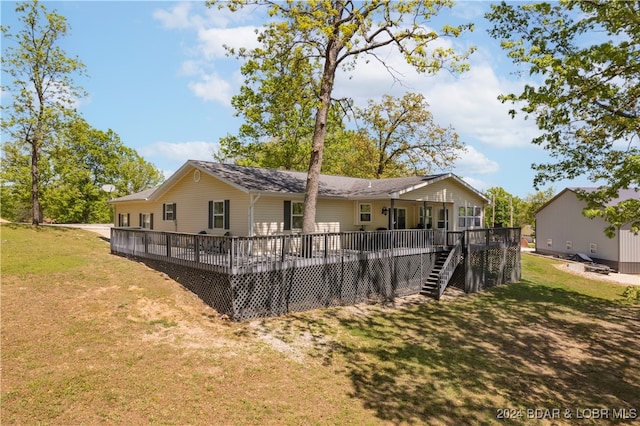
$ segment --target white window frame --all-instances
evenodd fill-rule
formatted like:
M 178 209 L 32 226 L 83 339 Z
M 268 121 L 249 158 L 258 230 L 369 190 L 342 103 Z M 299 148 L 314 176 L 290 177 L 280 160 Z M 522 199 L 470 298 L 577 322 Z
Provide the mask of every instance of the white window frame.
M 370 203 L 359 203 L 358 206 L 358 211 L 359 223 L 371 223 L 373 220 L 373 205 Z M 368 215 L 368 220 L 367 218 Z
M 572 241 L 568 240 L 566 242 L 566 249 L 567 251 L 571 251 L 572 249 Z
M 304 202 L 300 201 L 291 201 L 291 230 L 295 229 L 297 230 L 302 229 L 304 212 Z
M 481 227 L 482 221 L 482 208 L 478 206 L 459 206 L 458 211 L 458 224 L 459 228 L 464 229 L 471 229 Z M 464 214 L 459 214 L 462 212 Z
M 595 243 L 590 243 L 590 253 L 597 253 L 597 244 Z
M 450 226 L 449 219 L 449 208 L 442 208 L 442 207 L 438 209 L 437 229 L 444 229 L 448 226 Z
M 141 228 L 146 229 L 150 229 L 151 227 L 151 214 L 149 213 L 141 213 L 142 218 Z
M 212 219 L 212 223 L 213 229 L 225 229 L 225 200 L 213 200 Z M 221 208 L 219 212 L 217 212 L 216 207 L 220 207 Z
M 163 220 L 167 221 L 174 220 L 175 217 L 173 207 L 174 203 L 165 203 L 163 208 L 164 214 Z
M 119 213 L 118 225 L 121 227 L 130 227 L 128 219 L 129 214 L 127 213 Z
M 433 210 L 432 206 L 427 206 L 426 208 L 426 212 L 428 212 L 429 213 L 425 216 L 425 210 L 424 206 L 420 206 L 419 211 L 419 223 L 422 224 L 426 224 L 428 230 L 429 229 L 433 227 Z

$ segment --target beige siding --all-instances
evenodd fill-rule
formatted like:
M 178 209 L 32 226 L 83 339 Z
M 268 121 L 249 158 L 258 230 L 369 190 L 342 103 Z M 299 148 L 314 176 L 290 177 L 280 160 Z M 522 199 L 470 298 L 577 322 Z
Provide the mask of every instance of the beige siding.
M 447 203 L 447 208 L 449 211 L 449 230 L 460 230 L 458 221 L 459 217 L 459 207 L 482 207 L 481 223 L 480 227 L 484 227 L 484 212 L 485 200 L 474 192 L 454 180 L 449 178 L 426 186 L 402 195 L 401 198 L 422 201 L 427 201 L 429 205 L 433 207 L 434 221 L 437 221 L 437 210 L 441 209 L 443 202 Z M 417 225 L 419 214 L 419 204 L 413 203 L 414 208 L 413 212 L 415 224 Z
M 193 233 L 204 231 L 210 234 L 223 235 L 227 229 L 208 229 L 208 202 L 230 200 L 230 233 L 238 236 L 249 235 L 250 225 L 254 235 L 271 235 L 284 232 L 284 200 L 303 202 L 303 196 L 269 195 L 265 194 L 252 196 L 205 173 L 201 173 L 198 181 L 194 180 L 193 170 L 187 170 L 182 178 L 155 201 L 120 202 L 115 205 L 116 223 L 118 213 L 128 213 L 130 217 L 129 227 L 140 227 L 139 218 L 140 213 L 153 213 L 153 230 Z M 390 212 L 383 214 L 383 208 L 391 209 L 391 200 L 368 200 L 318 199 L 316 215 L 316 232 L 336 232 L 355 231 L 360 229 L 373 230 L 389 227 Z M 452 179 L 446 179 L 411 192 L 392 202 L 395 209 L 406 209 L 406 228 L 416 228 L 419 224 L 419 212 L 424 200 L 433 208 L 433 227 L 437 227 L 437 214 L 442 205 L 442 201 L 446 201 L 449 212 L 449 229 L 458 229 L 458 206 L 483 206 L 483 199 Z M 371 222 L 360 222 L 359 207 L 362 203 L 371 204 Z M 176 220 L 163 220 L 163 205 L 165 204 L 176 204 Z
M 359 225 L 355 225 L 356 215 L 354 209 L 358 205 L 352 201 L 342 200 L 332 200 L 320 199 L 317 204 L 316 213 L 316 232 L 339 232 L 350 231 L 359 229 Z M 269 235 L 283 232 L 284 222 L 284 201 L 288 200 L 296 202 L 303 202 L 303 197 L 268 196 L 262 195 L 255 204 L 254 209 L 254 235 Z
M 607 224 L 602 218 L 589 219 L 582 215 L 583 204 L 572 191 L 566 191 L 536 214 L 536 248 L 539 252 L 566 255 L 582 253 L 594 258 L 614 261 L 618 261 L 618 237 L 611 239 L 607 238 L 603 231 Z M 591 249 L 591 244 L 595 244 L 595 253 Z M 571 247 L 567 249 L 567 242 L 571 242 Z M 551 243 L 549 247 L 547 243 L 549 239 Z
M 154 213 L 154 230 L 193 233 L 203 231 L 215 235 L 222 235 L 228 230 L 222 229 L 208 229 L 208 202 L 230 200 L 230 229 L 233 235 L 247 235 L 249 219 L 249 195 L 202 172 L 199 182 L 193 181 L 193 173 L 187 173 L 184 178 L 171 188 L 156 201 L 120 203 L 116 204 L 116 226 L 118 213 L 129 213 L 131 218 L 129 226 L 134 227 L 139 227 L 139 213 Z M 163 206 L 165 204 L 176 203 L 176 220 L 163 220 Z

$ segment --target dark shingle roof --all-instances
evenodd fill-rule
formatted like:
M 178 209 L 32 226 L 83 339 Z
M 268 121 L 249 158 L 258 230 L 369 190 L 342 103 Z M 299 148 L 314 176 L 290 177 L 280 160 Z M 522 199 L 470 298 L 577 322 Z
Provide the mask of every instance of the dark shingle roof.
M 191 160 L 191 164 L 210 173 L 215 176 L 250 192 L 270 192 L 303 194 L 306 186 L 307 173 L 303 172 L 258 168 L 208 162 Z M 376 180 L 330 175 L 320 175 L 319 189 L 318 196 L 336 197 L 379 196 L 388 195 L 422 183 L 425 183 L 443 175 L 435 175 L 382 179 Z
M 307 180 L 307 172 L 302 172 L 260 168 L 194 160 L 190 160 L 160 186 L 152 189 L 112 200 L 112 202 L 146 200 L 160 195 L 165 192 L 194 168 L 210 175 L 247 193 L 261 193 L 304 194 Z M 320 175 L 318 196 L 354 199 L 363 198 L 386 198 L 397 197 L 398 194 L 443 178 L 452 177 L 471 191 L 476 193 L 483 198 L 487 198 L 451 173 L 422 176 L 381 179 L 367 179 L 330 175 Z

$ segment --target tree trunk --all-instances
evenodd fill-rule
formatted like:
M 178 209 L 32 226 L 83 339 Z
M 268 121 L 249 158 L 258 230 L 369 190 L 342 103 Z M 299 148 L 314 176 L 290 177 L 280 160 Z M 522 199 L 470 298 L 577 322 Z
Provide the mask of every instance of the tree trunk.
M 331 101 L 331 97 L 337 66 L 337 58 L 340 47 L 337 41 L 331 41 L 327 48 L 319 98 L 320 104 L 316 116 L 314 132 L 312 142 L 312 149 L 307 178 L 304 203 L 303 224 L 302 233 L 315 233 L 316 206 L 319 187 L 319 178 L 321 170 L 324 146 L 327 130 L 327 119 Z
M 34 139 L 31 144 L 31 165 L 32 191 L 32 200 L 33 210 L 32 225 L 38 226 L 42 221 L 42 214 L 39 199 L 39 176 L 38 167 L 39 159 L 40 133 L 37 131 Z

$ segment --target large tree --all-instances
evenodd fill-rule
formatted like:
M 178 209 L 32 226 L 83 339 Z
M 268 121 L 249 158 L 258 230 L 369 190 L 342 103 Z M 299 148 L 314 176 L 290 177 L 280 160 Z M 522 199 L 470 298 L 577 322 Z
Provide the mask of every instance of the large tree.
M 236 116 L 241 116 L 244 121 L 237 135 L 228 135 L 220 139 L 220 150 L 213 156 L 220 161 L 232 160 L 238 164 L 293 170 L 305 170 L 308 166 L 316 107 L 317 83 L 314 79 L 313 67 L 319 66 L 303 55 L 302 49 L 289 49 L 291 34 L 284 34 L 284 37 L 277 39 L 278 48 L 265 46 L 251 50 L 226 47 L 230 54 L 244 61 L 241 70 L 244 80 L 239 93 L 233 97 L 231 102 L 236 112 Z M 343 127 L 340 114 L 334 113 L 328 123 L 329 127 L 334 129 Z M 276 39 L 272 27 L 259 37 L 261 41 L 270 35 Z
M 311 68 L 319 72 L 313 79 L 317 88 L 315 95 L 316 108 L 304 205 L 303 232 L 310 233 L 315 231 L 316 204 L 329 114 L 336 74 L 340 69 L 353 70 L 359 57 L 366 55 L 384 63 L 384 59 L 375 55 L 382 47 L 389 46 L 397 48 L 407 62 L 420 72 L 436 72 L 445 66 L 457 71 L 466 69 L 465 60 L 468 52 L 459 56 L 452 48 L 439 47 L 429 48 L 431 43 L 442 36 L 458 36 L 464 31 L 470 29 L 472 25 L 454 26 L 446 25 L 438 32 L 428 27 L 427 23 L 443 9 L 452 6 L 452 0 L 432 0 L 399 2 L 335 0 L 289 1 L 284 2 L 261 0 L 233 0 L 222 2 L 213 0 L 206 2 L 210 5 L 216 3 L 233 11 L 250 4 L 263 4 L 269 6 L 269 14 L 273 19 L 260 36 L 264 51 L 279 51 L 283 49 L 299 52 L 299 56 L 309 59 L 318 65 Z
M 558 3 L 506 4 L 492 5 L 492 11 L 486 16 L 493 24 L 490 34 L 501 41 L 502 45 L 514 62 L 542 81 L 540 85 L 526 85 L 521 93 L 503 95 L 500 99 L 521 105 L 521 112 L 534 117 L 542 134 L 532 141 L 550 153 L 552 163 L 532 165 L 537 172 L 534 182 L 536 188 L 543 183 L 575 178 L 584 174 L 597 184 L 603 183 L 597 191 L 577 193 L 588 203 L 584 213 L 589 217 L 602 216 L 612 224 L 606 231 L 609 236 L 613 235 L 617 226 L 632 221 L 634 230 L 639 232 L 640 191 L 637 198 L 615 205 L 609 205 L 617 197 L 620 189 L 640 188 L 640 1 L 563 0 Z
M 458 136 L 451 127 L 441 127 L 434 122 L 433 117 L 428 109 L 429 105 L 423 95 L 415 93 L 406 93 L 401 99 L 385 95 L 380 103 L 370 101 L 367 108 L 356 108 L 356 117 L 361 120 L 362 128 L 361 132 L 372 141 L 374 150 L 371 154 L 374 159 L 372 174 L 374 178 L 402 176 L 411 173 L 423 174 L 437 168 L 442 169 L 452 164 L 465 145 L 459 141 Z
M 553 186 L 543 191 L 538 191 L 532 194 L 528 194 L 522 201 L 522 208 L 518 213 L 518 223 L 521 225 L 529 224 L 535 231 L 535 213 L 545 204 L 552 199 L 554 195 L 554 191 Z
M 162 174 L 152 165 L 140 157 L 136 151 L 124 145 L 117 134 L 111 130 L 103 131 L 91 127 L 84 119 L 78 118 L 69 123 L 59 134 L 55 147 L 51 154 L 50 163 L 54 172 L 46 195 L 47 207 L 46 211 L 48 216 L 64 223 L 101 223 L 111 221 L 111 208 L 106 204 L 107 198 L 141 191 L 157 185 L 162 179 Z M 107 194 L 102 188 L 106 185 L 114 185 L 114 190 Z
M 485 209 L 485 224 L 489 227 L 503 227 L 520 226 L 524 224 L 518 221 L 522 216 L 520 213 L 524 206 L 522 202 L 519 198 L 514 196 L 501 187 L 493 187 L 485 191 L 485 196 L 492 201 Z
M 83 90 L 74 83 L 73 77 L 84 73 L 84 65 L 76 58 L 69 57 L 60 46 L 60 40 L 68 34 L 69 28 L 64 17 L 59 15 L 54 11 L 48 12 L 45 6 L 35 0 L 18 3 L 16 9 L 21 15 L 19 19 L 23 26 L 17 34 L 11 34 L 9 28 L 2 27 L 4 42 L 8 47 L 3 50 L 1 63 L 4 71 L 12 78 L 9 86 L 3 87 L 13 98 L 13 102 L 7 106 L 3 105 L 2 127 L 21 148 L 29 152 L 31 186 L 32 224 L 37 225 L 42 222 L 42 211 L 40 201 L 41 190 L 40 159 L 43 153 L 52 146 L 54 135 L 68 116 L 74 113 L 74 105 L 78 98 L 84 94 Z

